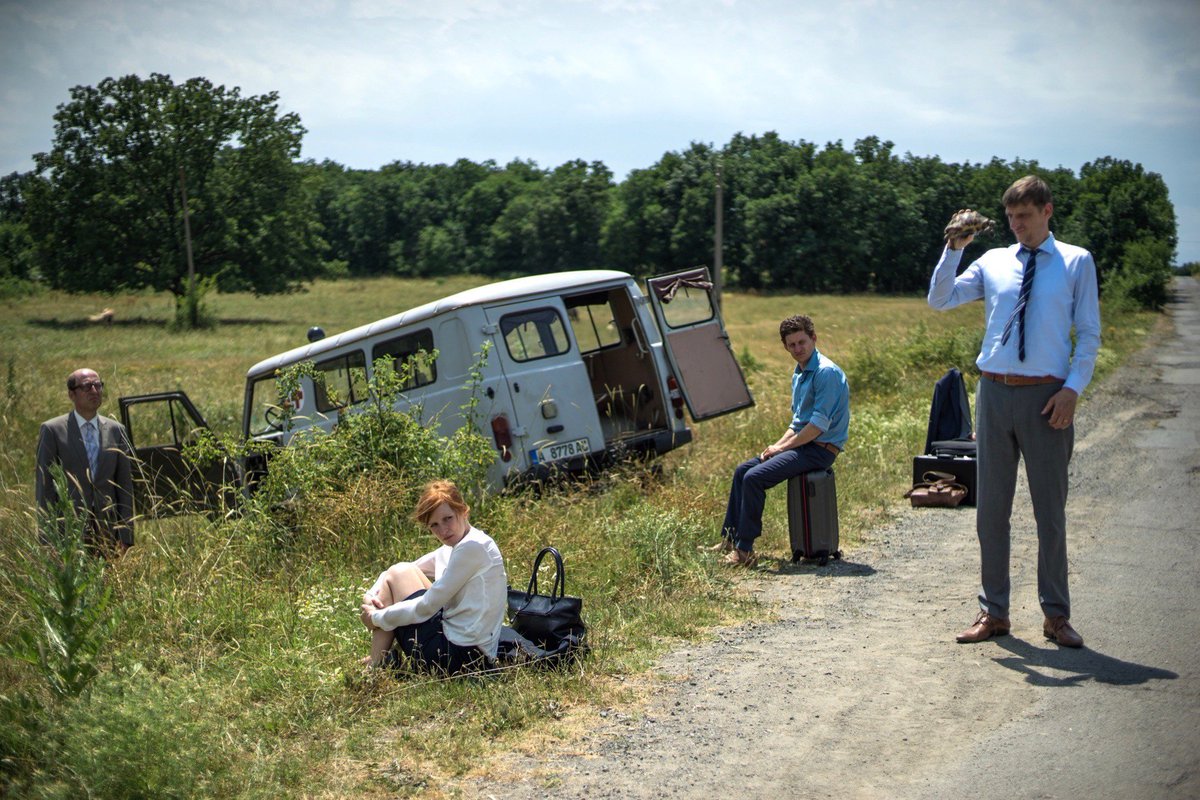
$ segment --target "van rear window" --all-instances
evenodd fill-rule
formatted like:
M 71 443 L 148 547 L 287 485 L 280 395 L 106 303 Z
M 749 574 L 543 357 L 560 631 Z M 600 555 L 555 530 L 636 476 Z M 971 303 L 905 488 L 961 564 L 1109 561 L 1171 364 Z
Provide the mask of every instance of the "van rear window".
M 526 310 L 506 315 L 500 319 L 500 328 L 509 354 L 514 361 L 523 362 L 562 354 L 569 350 L 569 341 L 564 324 L 558 312 L 552 307 Z
M 707 321 L 714 317 L 714 310 L 709 292 L 705 289 L 686 285 L 680 285 L 670 301 L 664 300 L 661 307 L 664 319 L 669 327 L 676 328 Z
M 372 364 L 382 356 L 392 357 L 394 367 L 397 372 L 404 370 L 406 364 L 410 364 L 411 373 L 400 388 L 405 391 L 434 383 L 437 377 L 437 367 L 433 336 L 430 329 L 424 329 L 389 340 L 375 345 L 372 352 Z M 417 358 L 418 353 L 423 353 L 425 358 Z

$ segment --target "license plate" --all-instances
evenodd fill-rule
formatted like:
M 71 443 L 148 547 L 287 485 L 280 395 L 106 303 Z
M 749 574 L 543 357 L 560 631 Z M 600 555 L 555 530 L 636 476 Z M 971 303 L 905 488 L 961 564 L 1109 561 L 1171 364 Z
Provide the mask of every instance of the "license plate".
M 539 449 L 531 451 L 531 458 L 534 463 L 545 463 L 583 455 L 590 452 L 589 440 L 585 437 L 575 440 L 547 445 Z

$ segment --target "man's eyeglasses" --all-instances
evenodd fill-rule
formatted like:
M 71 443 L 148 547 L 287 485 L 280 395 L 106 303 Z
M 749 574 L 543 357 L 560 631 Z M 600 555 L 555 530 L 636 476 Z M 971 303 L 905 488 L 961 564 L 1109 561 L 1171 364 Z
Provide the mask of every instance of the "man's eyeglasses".
M 92 390 L 99 391 L 103 390 L 105 384 L 101 381 L 97 381 L 95 382 L 85 382 L 77 384 L 74 388 L 79 391 L 88 391 Z

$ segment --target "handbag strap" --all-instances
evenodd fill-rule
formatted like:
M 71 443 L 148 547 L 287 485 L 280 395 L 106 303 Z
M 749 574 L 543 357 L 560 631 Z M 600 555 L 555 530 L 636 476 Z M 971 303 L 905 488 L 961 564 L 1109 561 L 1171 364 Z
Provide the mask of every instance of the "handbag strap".
M 538 575 L 542 560 L 548 553 L 553 557 L 556 569 L 554 582 L 549 596 L 553 599 L 563 597 L 565 593 L 565 571 L 562 557 L 558 550 L 552 546 L 542 547 L 535 558 L 531 576 L 526 595 L 531 596 L 538 594 Z
M 924 480 L 917 483 L 903 495 L 906 499 L 911 497 L 913 493 L 919 490 L 924 490 L 929 493 L 951 493 L 955 490 L 961 490 L 964 494 L 968 491 L 966 486 L 954 480 L 955 476 L 945 473 L 930 471 L 923 475 Z M 930 480 L 931 476 L 935 479 Z

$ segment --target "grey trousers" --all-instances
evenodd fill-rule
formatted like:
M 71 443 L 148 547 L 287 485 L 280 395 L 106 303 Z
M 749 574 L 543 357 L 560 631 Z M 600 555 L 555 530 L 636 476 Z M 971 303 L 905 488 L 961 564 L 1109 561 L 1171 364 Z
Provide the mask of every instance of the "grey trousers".
M 1008 618 L 1010 601 L 1010 522 L 1019 461 L 1024 458 L 1039 542 L 1037 572 L 1039 601 L 1046 616 L 1070 615 L 1065 509 L 1068 492 L 1068 466 L 1073 450 L 1074 426 L 1056 431 L 1041 412 L 1051 396 L 1061 389 L 1062 383 L 1027 386 L 1009 386 L 981 378 L 977 392 L 978 481 L 977 486 L 977 531 L 981 552 L 981 588 L 979 596 L 980 608 L 995 616 Z

